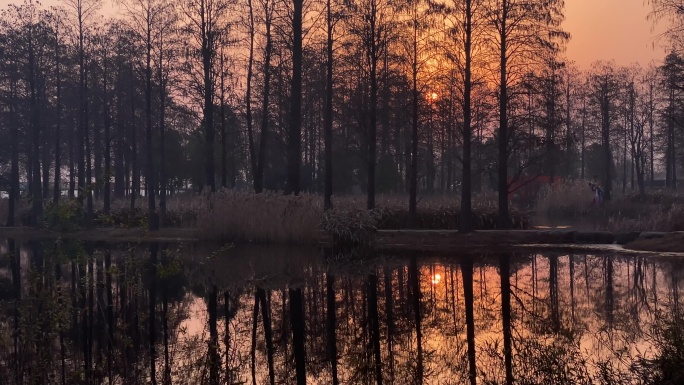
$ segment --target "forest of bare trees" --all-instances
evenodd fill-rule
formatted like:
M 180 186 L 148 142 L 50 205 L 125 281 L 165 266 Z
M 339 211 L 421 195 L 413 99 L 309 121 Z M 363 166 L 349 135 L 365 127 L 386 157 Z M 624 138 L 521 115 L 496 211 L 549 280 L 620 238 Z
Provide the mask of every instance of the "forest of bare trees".
M 564 56 L 565 43 L 572 37 L 561 28 L 564 1 L 533 2 L 518 0 L 177 0 L 121 0 L 111 4 L 100 0 L 64 0 L 51 7 L 27 0 L 4 8 L 0 20 L 0 190 L 9 201 L 8 226 L 14 226 L 18 200 L 25 196 L 31 204 L 30 224 L 40 224 L 45 206 L 66 199 L 76 199 L 86 211 L 89 224 L 95 210 L 109 211 L 113 200 L 126 201 L 133 207 L 145 198 L 151 230 L 164 224 L 167 195 L 182 192 L 231 188 L 244 190 L 324 193 L 326 209 L 333 206 L 332 196 L 365 192 L 369 210 L 375 207 L 376 193 L 408 194 L 407 204 L 413 216 L 421 194 L 460 194 L 463 218 L 468 218 L 473 193 L 498 190 L 499 226 L 507 228 L 510 188 L 520 177 L 548 176 L 550 181 L 597 177 L 604 183 L 607 199 L 619 191 L 640 191 L 663 183 L 676 190 L 678 167 L 684 165 L 684 56 L 679 52 L 680 32 L 674 27 L 667 36 L 674 47 L 662 63 L 626 66 L 601 61 L 582 71 Z M 654 1 L 652 15 L 655 22 L 679 21 L 681 1 Z M 460 221 L 462 231 L 473 230 L 466 220 Z

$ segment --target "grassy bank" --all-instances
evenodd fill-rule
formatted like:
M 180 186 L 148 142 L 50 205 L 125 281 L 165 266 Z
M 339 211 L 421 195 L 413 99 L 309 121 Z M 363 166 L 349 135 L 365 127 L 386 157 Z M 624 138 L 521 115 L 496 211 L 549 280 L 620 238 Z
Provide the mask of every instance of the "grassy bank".
M 408 197 L 399 195 L 377 196 L 377 209 L 365 210 L 365 196 L 334 197 L 333 201 L 334 209 L 324 213 L 322 196 L 312 194 L 302 194 L 298 196 L 286 196 L 278 192 L 266 192 L 261 194 L 232 190 L 221 190 L 213 194 L 187 194 L 168 197 L 166 227 L 172 227 L 196 229 L 199 239 L 241 242 L 272 243 L 312 243 L 331 238 L 345 242 L 359 243 L 371 238 L 375 231 L 389 229 L 451 230 L 458 228 L 460 217 L 460 202 L 456 197 L 438 196 L 427 196 L 420 199 L 415 220 L 412 226 L 408 205 Z M 130 208 L 130 201 L 114 201 L 108 214 L 104 214 L 101 202 L 96 202 L 94 222 L 96 228 L 126 228 L 131 229 L 147 227 L 146 201 L 142 198 L 137 200 L 136 207 Z M 74 232 L 85 228 L 86 218 L 81 205 L 75 200 L 64 199 L 57 205 L 46 205 L 43 227 L 60 232 Z M 474 199 L 472 220 L 476 229 L 497 229 L 497 203 L 490 197 L 482 196 Z M 527 213 L 513 208 L 510 214 L 515 229 L 525 229 L 529 222 Z M 29 202 L 21 200 L 18 206 L 16 223 L 20 226 L 27 225 L 30 212 Z
M 536 214 L 557 220 L 566 219 L 572 221 L 584 219 L 596 224 L 597 230 L 604 230 L 616 232 L 643 231 L 684 231 L 684 195 L 667 190 L 652 190 L 643 195 L 632 193 L 626 195 L 614 197 L 611 201 L 606 201 L 602 206 L 597 207 L 592 204 L 593 194 L 586 181 L 574 181 L 565 183 L 553 190 L 549 191 L 540 198 L 535 208 Z

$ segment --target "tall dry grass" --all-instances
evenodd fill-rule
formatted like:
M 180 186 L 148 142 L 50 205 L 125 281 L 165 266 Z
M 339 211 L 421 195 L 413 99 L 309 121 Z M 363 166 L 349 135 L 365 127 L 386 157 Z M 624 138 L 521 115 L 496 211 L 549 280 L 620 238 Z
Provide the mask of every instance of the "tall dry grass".
M 587 181 L 583 180 L 578 180 L 572 181 L 568 180 L 561 183 L 553 189 L 547 188 L 543 190 L 539 199 L 535 207 L 535 211 L 540 214 L 545 214 L 551 216 L 560 216 L 564 217 L 581 216 L 585 215 L 596 210 L 596 207 L 592 204 L 594 195 Z
M 7 222 L 8 211 L 9 199 L 5 198 L 1 198 L 0 201 L 0 226 L 4 226 Z
M 320 224 L 323 217 L 323 203 L 321 197 L 310 194 L 302 194 L 298 196 L 286 195 L 275 192 L 267 192 L 259 194 L 225 189 L 210 195 L 206 194 L 199 196 L 197 219 L 200 238 L 204 239 L 240 241 L 244 242 L 299 243 L 305 243 L 321 240 Z
M 628 217 L 619 213 L 613 214 L 608 217 L 607 229 L 616 232 L 633 232 L 652 231 L 665 232 L 684 231 L 684 204 L 674 203 L 669 205 L 660 205 L 642 214 L 635 217 Z

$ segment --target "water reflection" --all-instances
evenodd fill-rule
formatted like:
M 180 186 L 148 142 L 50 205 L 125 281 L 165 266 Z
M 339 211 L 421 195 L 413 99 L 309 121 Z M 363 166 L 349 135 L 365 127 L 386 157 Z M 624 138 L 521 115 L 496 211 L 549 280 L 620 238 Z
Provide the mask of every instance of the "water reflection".
M 683 264 L 675 260 L 605 255 L 530 255 L 508 254 L 464 258 L 426 255 L 379 256 L 367 263 L 318 249 L 253 247 L 245 248 L 219 248 L 163 244 L 110 246 L 69 241 L 20 243 L 10 240 L 0 243 L 0 376 L 11 384 L 226 384 L 424 384 L 601 383 L 610 377 L 629 384 L 640 379 L 639 359 L 657 354 L 651 328 L 667 314 L 679 314 Z

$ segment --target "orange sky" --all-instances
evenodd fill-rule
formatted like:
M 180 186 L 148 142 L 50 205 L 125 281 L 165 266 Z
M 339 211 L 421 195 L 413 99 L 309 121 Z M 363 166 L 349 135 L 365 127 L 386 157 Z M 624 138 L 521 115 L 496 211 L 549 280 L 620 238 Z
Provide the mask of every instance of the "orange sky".
M 564 28 L 573 35 L 568 47 L 567 56 L 578 64 L 581 68 L 586 69 L 596 60 L 609 60 L 614 59 L 618 65 L 627 65 L 637 62 L 645 66 L 652 60 L 660 60 L 664 55 L 664 50 L 658 46 L 665 42 L 654 39 L 657 33 L 652 30 L 652 23 L 646 19 L 651 7 L 647 0 L 565 0 L 566 10 L 566 19 L 564 23 Z M 18 3 L 23 0 L 0 0 L 0 7 L 5 8 L 8 3 L 14 2 Z M 58 3 L 58 0 L 43 0 L 42 3 L 47 6 Z M 106 0 L 105 3 L 112 3 Z
M 572 34 L 572 38 L 568 46 L 567 55 L 570 59 L 576 61 L 581 68 L 586 69 L 596 60 L 609 60 L 614 59 L 618 65 L 628 65 L 637 61 L 644 66 L 652 60 L 661 60 L 664 56 L 664 49 L 659 47 L 666 41 L 656 39 L 657 34 L 664 29 L 660 27 L 653 31 L 652 22 L 645 19 L 652 8 L 645 0 L 565 0 L 566 12 L 565 29 Z

